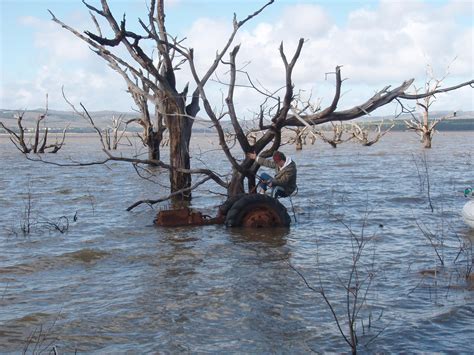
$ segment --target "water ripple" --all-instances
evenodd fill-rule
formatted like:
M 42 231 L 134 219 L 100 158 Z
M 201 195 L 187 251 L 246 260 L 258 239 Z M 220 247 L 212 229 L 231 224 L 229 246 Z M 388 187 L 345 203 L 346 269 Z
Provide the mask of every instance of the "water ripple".
M 466 185 L 472 185 L 472 156 L 466 156 L 465 149 L 473 146 L 472 137 L 463 133 L 437 134 L 434 149 L 425 152 L 428 161 L 430 189 L 428 196 L 427 177 L 415 162 L 420 162 L 418 143 L 405 133 L 393 133 L 371 148 L 348 144 L 334 149 L 321 143 L 304 147 L 303 152 L 295 152 L 288 145 L 283 148 L 298 164 L 298 194 L 291 200 L 281 200 L 296 219 L 290 229 L 274 230 L 225 229 L 222 225 L 187 228 L 157 228 L 151 224 L 157 210 L 142 208 L 130 213 L 124 210 L 136 200 L 166 194 L 166 189 L 136 176 L 134 169 L 126 164 L 80 168 L 57 168 L 26 161 L 1 137 L 2 164 L 0 194 L 0 353 L 21 352 L 29 336 L 40 327 L 48 332 L 47 338 L 63 352 L 125 353 L 130 352 L 276 353 L 341 352 L 349 351 L 319 290 L 324 287 L 345 330 L 347 289 L 357 239 L 369 241 L 359 262 L 358 278 L 373 276 L 366 304 L 361 308 L 357 324 L 361 345 L 385 329 L 363 352 L 471 352 L 474 278 L 465 274 L 472 260 L 474 233 L 463 224 L 459 212 L 465 202 L 462 193 Z M 28 197 L 32 207 L 31 222 L 67 216 L 71 222 L 66 234 L 36 229 L 25 237 L 19 231 Z M 74 136 L 55 159 L 67 161 L 101 157 L 93 138 Z M 194 193 L 193 206 L 212 215 L 223 197 L 208 192 L 218 188 L 205 184 Z M 228 174 L 228 164 L 214 151 L 207 160 L 222 174 Z M 213 148 L 213 142 L 201 141 L 202 150 Z M 167 184 L 167 176 L 162 174 L 162 183 Z M 204 164 L 196 159 L 192 166 Z

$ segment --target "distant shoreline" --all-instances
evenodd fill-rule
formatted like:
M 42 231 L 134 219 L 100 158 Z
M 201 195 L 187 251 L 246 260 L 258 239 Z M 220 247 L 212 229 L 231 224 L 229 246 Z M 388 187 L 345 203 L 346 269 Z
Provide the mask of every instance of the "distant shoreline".
M 49 129 L 49 133 L 58 133 L 63 131 L 64 127 L 70 125 L 68 133 L 86 134 L 95 133 L 94 129 L 83 119 L 73 112 L 49 110 L 45 124 Z M 404 121 L 412 119 L 411 115 L 406 114 L 395 119 L 387 116 L 367 116 L 344 122 L 345 125 L 349 126 L 354 123 L 367 128 L 375 127 L 383 123 L 382 129 L 386 129 L 395 123 L 391 131 L 407 131 Z M 437 125 L 436 129 L 439 131 L 474 131 L 474 111 L 458 111 L 455 117 L 444 120 Z M 127 119 L 136 118 L 139 114 L 130 112 L 126 113 L 111 111 L 99 111 L 97 112 L 90 112 L 97 126 L 102 129 L 111 126 L 113 117 L 123 117 Z M 6 109 L 0 109 L 0 120 L 8 127 L 13 129 L 17 128 L 17 121 L 15 117 L 18 111 Z M 32 134 L 36 119 L 40 114 L 44 114 L 44 110 L 28 110 L 24 112 L 24 124 L 25 128 L 29 128 L 28 133 Z M 213 122 L 209 121 L 209 125 L 201 124 L 195 124 L 193 128 L 193 133 L 213 133 L 216 131 L 211 128 Z M 432 122 L 437 119 L 452 115 L 454 112 L 443 111 L 436 111 L 430 112 L 430 121 Z M 129 125 L 127 132 L 132 133 L 142 133 L 142 128 L 137 125 Z M 332 126 L 329 122 L 318 126 L 319 129 L 332 131 Z M 232 125 L 230 121 L 221 121 L 222 128 L 232 130 Z M 243 121 L 251 125 L 252 121 Z M 5 132 L 2 128 L 0 134 Z
M 453 132 L 474 131 L 474 119 L 460 119 L 458 120 L 449 120 L 441 122 L 436 126 L 436 130 L 440 132 Z M 361 122 L 353 121 L 360 126 L 374 130 L 382 122 L 382 130 L 387 129 L 392 125 L 393 121 L 375 122 Z M 96 134 L 95 130 L 91 128 L 69 128 L 66 132 L 67 135 L 77 134 L 78 135 L 87 135 Z M 394 132 L 411 132 L 406 126 L 404 122 L 395 121 L 395 126 L 390 130 Z M 193 134 L 217 134 L 214 130 L 198 128 L 193 130 Z M 62 134 L 64 128 L 49 128 L 48 134 Z M 132 136 L 143 131 L 139 129 L 126 131 L 126 135 Z M 331 127 L 325 126 L 318 127 L 324 131 L 332 131 Z M 25 131 L 26 136 L 34 135 L 34 131 Z M 8 136 L 7 132 L 0 128 L 0 135 L 4 135 Z M 344 122 L 345 125 L 350 126 L 351 122 Z M 14 133 L 19 133 L 16 129 Z

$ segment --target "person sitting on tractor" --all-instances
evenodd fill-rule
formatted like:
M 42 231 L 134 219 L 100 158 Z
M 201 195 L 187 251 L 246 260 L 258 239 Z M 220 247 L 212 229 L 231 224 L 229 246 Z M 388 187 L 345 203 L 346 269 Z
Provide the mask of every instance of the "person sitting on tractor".
M 259 176 L 260 181 L 259 185 L 265 192 L 269 186 L 271 189 L 271 196 L 275 198 L 290 196 L 297 188 L 296 182 L 297 174 L 297 170 L 295 162 L 290 157 L 286 157 L 281 151 L 274 151 L 272 159 L 266 159 L 259 157 L 253 152 L 247 153 L 247 157 L 255 161 L 260 165 L 276 169 L 276 175 L 272 178 L 269 174 L 264 173 Z

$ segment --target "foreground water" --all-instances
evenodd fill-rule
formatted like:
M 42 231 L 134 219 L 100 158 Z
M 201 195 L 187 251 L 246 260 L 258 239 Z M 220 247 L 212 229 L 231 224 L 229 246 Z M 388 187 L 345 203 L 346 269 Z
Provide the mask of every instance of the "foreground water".
M 296 153 L 291 145 L 283 148 L 297 163 L 299 192 L 291 201 L 283 200 L 295 221 L 289 230 L 243 230 L 214 226 L 166 229 L 152 226 L 156 210 L 146 207 L 125 211 L 137 199 L 158 197 L 166 192 L 166 187 L 140 178 L 129 164 L 116 163 L 78 168 L 65 168 L 29 161 L 14 150 L 6 137 L 0 137 L 0 352 L 68 352 L 217 352 L 275 353 L 341 352 L 351 350 L 339 332 L 332 314 L 318 291 L 322 287 L 333 307 L 344 332 L 348 333 L 346 289 L 357 239 L 363 240 L 365 248 L 358 264 L 359 285 L 351 284 L 351 295 L 359 288 L 359 302 L 364 301 L 355 322 L 361 352 L 470 352 L 473 338 L 474 295 L 471 270 L 473 263 L 472 244 L 474 233 L 461 221 L 460 212 L 465 201 L 461 191 L 474 184 L 473 132 L 437 134 L 431 150 L 423 150 L 415 136 L 408 133 L 389 133 L 382 141 L 370 148 L 348 143 L 334 149 L 321 141 Z M 45 155 L 49 160 L 65 162 L 103 158 L 93 137 L 77 136 L 68 138 L 66 147 L 56 155 Z M 212 139 L 201 138 L 193 148 L 193 166 L 204 165 L 226 173 L 228 167 Z M 193 206 L 211 214 L 223 199 L 221 190 L 209 182 L 196 191 Z M 24 233 L 25 221 L 30 221 L 30 233 Z M 124 153 L 136 148 L 121 148 Z

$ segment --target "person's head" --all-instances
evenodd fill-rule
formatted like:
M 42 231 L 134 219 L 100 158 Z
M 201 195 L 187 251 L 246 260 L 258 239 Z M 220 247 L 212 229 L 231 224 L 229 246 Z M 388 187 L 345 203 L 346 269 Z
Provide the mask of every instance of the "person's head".
M 283 166 L 286 160 L 286 156 L 282 152 L 278 151 L 275 151 L 273 154 L 273 159 L 276 164 L 280 166 Z

